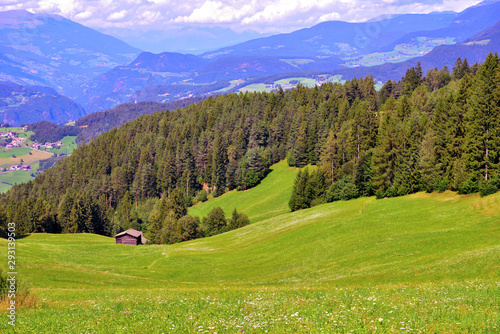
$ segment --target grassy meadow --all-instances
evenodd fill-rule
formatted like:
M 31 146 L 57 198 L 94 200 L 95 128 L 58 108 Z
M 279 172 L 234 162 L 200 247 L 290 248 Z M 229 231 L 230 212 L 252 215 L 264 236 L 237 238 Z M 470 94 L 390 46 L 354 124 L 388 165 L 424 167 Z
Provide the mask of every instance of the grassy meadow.
M 218 204 L 229 214 L 232 206 L 248 214 L 252 224 L 244 228 L 208 238 L 172 245 L 131 246 L 116 245 L 113 238 L 88 234 L 65 235 L 33 234 L 19 239 L 16 246 L 19 277 L 29 284 L 38 301 L 36 307 L 19 310 L 16 330 L 20 333 L 182 333 L 189 332 L 212 333 L 402 333 L 499 333 L 500 276 L 500 193 L 482 198 L 477 195 L 461 196 L 451 192 L 427 194 L 423 193 L 383 200 L 364 198 L 327 204 L 291 213 L 285 208 L 296 170 L 282 163 L 274 166 L 272 173 L 256 188 L 245 192 L 233 192 L 190 209 L 190 214 L 203 214 Z M 0 322 L 0 333 L 10 328 L 5 320 Z M 0 240 L 1 253 L 6 255 L 6 240 Z
M 289 167 L 285 161 L 272 165 L 270 174 L 256 187 L 245 191 L 240 191 L 234 190 L 216 198 L 203 203 L 199 203 L 189 209 L 188 214 L 202 218 L 207 215 L 213 208 L 218 206 L 223 209 L 227 217 L 230 217 L 232 212 L 235 208 L 249 216 L 251 222 L 255 222 L 289 212 L 288 203 L 298 168 Z

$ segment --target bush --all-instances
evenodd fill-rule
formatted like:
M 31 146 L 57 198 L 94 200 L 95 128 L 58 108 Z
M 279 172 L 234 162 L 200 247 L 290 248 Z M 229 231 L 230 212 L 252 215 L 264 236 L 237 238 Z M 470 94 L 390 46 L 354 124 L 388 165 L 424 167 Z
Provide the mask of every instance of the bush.
M 204 190 L 202 190 L 198 192 L 197 196 L 197 200 L 201 202 L 206 202 L 208 199 L 208 195 L 206 191 Z
M 215 207 L 208 213 L 207 217 L 203 217 L 202 224 L 202 228 L 205 236 L 210 236 L 225 232 L 227 227 L 227 221 L 224 213 L 221 207 Z
M 447 181 L 444 179 L 440 179 L 436 181 L 435 188 L 439 193 L 441 193 L 447 190 L 448 190 L 449 187 Z
M 398 192 L 396 187 L 393 185 L 392 185 L 386 190 L 385 195 L 385 197 L 396 197 L 398 196 Z
M 354 182 L 351 177 L 344 177 L 343 179 L 331 185 L 326 194 L 325 198 L 326 202 L 331 202 L 341 200 L 348 200 L 353 199 L 359 197 L 359 193 L 357 188 Z
M 251 188 L 257 185 L 260 181 L 258 174 L 253 170 L 251 169 L 249 169 L 246 174 L 245 179 L 245 185 L 247 189 Z
M 480 196 L 482 197 L 493 194 L 499 191 L 500 189 L 500 183 L 498 179 L 490 179 L 490 180 L 482 182 L 479 184 L 479 188 Z
M 397 196 L 403 196 L 407 195 L 411 192 L 409 188 L 403 185 L 400 185 L 397 189 Z M 396 196 L 391 196 L 394 197 Z
M 233 210 L 232 216 L 228 223 L 229 229 L 231 229 L 231 230 L 243 227 L 249 224 L 250 222 L 249 218 L 243 213 L 239 212 L 238 213 L 236 209 Z
M 459 194 L 469 194 L 476 193 L 479 191 L 478 182 L 473 179 L 468 179 L 460 185 L 459 192 Z
M 376 199 L 383 199 L 385 197 L 385 193 L 386 192 L 382 191 L 378 190 L 380 191 L 375 192 Z

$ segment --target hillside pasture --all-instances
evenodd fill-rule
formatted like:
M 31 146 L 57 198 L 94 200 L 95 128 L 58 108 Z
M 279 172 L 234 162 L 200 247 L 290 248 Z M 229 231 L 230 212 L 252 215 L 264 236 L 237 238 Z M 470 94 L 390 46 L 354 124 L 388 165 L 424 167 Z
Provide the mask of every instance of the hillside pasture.
M 424 193 L 383 200 L 363 198 L 320 205 L 313 208 L 263 219 L 243 228 L 212 237 L 173 245 L 128 246 L 116 244 L 113 238 L 88 234 L 65 235 L 33 234 L 17 241 L 18 270 L 21 278 L 31 283 L 39 301 L 39 308 L 19 310 L 17 329 L 25 333 L 45 331 L 66 333 L 83 332 L 115 333 L 120 332 L 171 332 L 246 333 L 349 332 L 364 333 L 437 332 L 456 333 L 497 332 L 499 324 L 498 306 L 500 302 L 500 193 L 482 198 L 477 195 L 461 196 L 451 192 L 428 194 Z M 0 241 L 0 249 L 5 253 L 6 241 Z M 5 321 L 0 324 L 0 330 L 8 328 Z M 272 210 L 272 206 L 265 207 L 261 210 Z

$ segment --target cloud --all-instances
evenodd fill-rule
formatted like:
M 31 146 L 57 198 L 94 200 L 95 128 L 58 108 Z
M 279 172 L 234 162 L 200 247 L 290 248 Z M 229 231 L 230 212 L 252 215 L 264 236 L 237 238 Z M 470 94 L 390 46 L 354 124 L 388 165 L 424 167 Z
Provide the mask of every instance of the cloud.
M 313 25 L 328 20 L 340 20 L 354 22 L 365 21 L 384 14 L 417 13 L 452 10 L 459 11 L 478 3 L 478 0 L 324 0 L 253 0 L 249 1 L 227 0 L 117 0 L 0 0 L 0 10 L 23 9 L 40 13 L 58 14 L 94 28 L 135 28 L 141 26 L 145 29 L 160 29 L 193 25 L 207 26 L 220 25 L 240 31 L 249 29 L 264 32 L 288 31 Z
M 109 21 L 115 21 L 123 19 L 126 15 L 127 14 L 127 10 L 122 10 L 120 11 L 111 13 L 107 18 L 106 20 Z

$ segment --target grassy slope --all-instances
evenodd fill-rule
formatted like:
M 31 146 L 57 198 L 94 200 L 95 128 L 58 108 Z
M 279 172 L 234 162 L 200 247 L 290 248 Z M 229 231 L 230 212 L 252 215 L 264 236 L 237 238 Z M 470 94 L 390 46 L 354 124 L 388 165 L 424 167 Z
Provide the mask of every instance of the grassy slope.
M 225 214 L 229 217 L 235 208 L 248 215 L 252 223 L 280 215 L 289 211 L 288 203 L 295 178 L 299 168 L 288 167 L 286 160 L 279 163 L 274 165 L 273 164 L 271 173 L 256 187 L 243 192 L 234 190 L 217 198 L 197 205 L 189 209 L 189 214 L 195 216 L 201 217 L 205 216 L 215 207 L 219 206 L 224 210 Z
M 17 255 L 20 275 L 33 284 L 36 293 L 45 300 L 39 309 L 21 310 L 18 317 L 24 321 L 18 327 L 25 332 L 51 329 L 63 332 L 132 332 L 147 329 L 153 332 L 207 331 L 221 333 L 234 333 L 244 329 L 245 333 L 276 332 L 346 332 L 354 329 L 359 333 L 412 331 L 451 332 L 498 331 L 498 316 L 500 269 L 500 193 L 483 198 L 446 193 L 440 194 L 420 194 L 378 201 L 372 198 L 327 204 L 293 213 L 283 213 L 267 219 L 252 216 L 256 222 L 242 229 L 209 238 L 170 246 L 164 245 L 135 247 L 115 245 L 113 239 L 94 235 L 34 235 L 18 240 Z M 225 195 L 227 201 L 239 201 L 251 208 L 248 192 Z M 294 171 L 279 164 L 267 181 L 276 179 L 289 180 L 282 174 Z M 264 182 L 253 191 L 265 193 L 260 187 L 274 188 Z M 273 206 L 260 204 L 262 210 L 273 210 Z M 4 255 L 6 243 L 1 240 L 0 247 Z
M 64 145 L 57 149 L 47 149 L 47 153 L 48 152 L 59 154 L 71 154 L 73 150 L 77 148 L 76 140 L 77 136 L 65 136 L 61 141 Z

